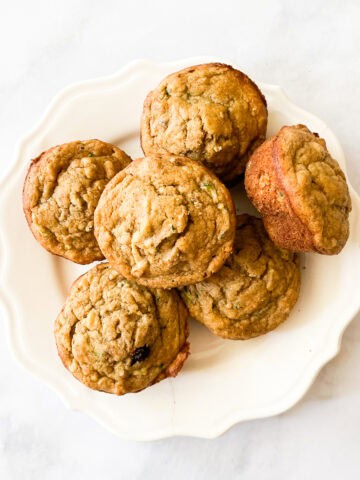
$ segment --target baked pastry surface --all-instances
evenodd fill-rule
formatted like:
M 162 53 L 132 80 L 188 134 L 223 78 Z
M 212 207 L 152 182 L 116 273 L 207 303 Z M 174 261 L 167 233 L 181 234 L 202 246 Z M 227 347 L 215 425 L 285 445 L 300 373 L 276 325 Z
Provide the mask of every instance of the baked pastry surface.
M 141 390 L 169 376 L 176 376 L 189 354 L 189 347 L 186 340 L 188 333 L 188 313 L 183 303 L 175 290 L 150 289 L 128 281 L 106 263 L 100 263 L 74 282 L 64 306 L 55 323 L 55 336 L 59 355 L 65 367 L 79 380 L 90 388 L 120 395 Z
M 197 284 L 184 287 L 180 293 L 189 310 L 191 316 L 203 324 L 215 334 L 226 339 L 247 339 L 267 333 L 286 320 L 298 297 L 300 286 L 300 270 L 297 255 L 289 251 L 276 247 L 269 238 L 260 219 L 244 214 L 237 217 L 237 227 L 233 253 L 226 261 L 223 267 L 211 277 Z
M 198 162 L 181 156 L 153 156 L 135 160 L 108 184 L 101 197 L 95 213 L 95 234 L 101 249 L 107 259 L 122 275 L 143 285 L 161 288 L 171 288 L 194 283 L 211 275 L 219 269 L 231 252 L 235 233 L 235 213 L 234 206 L 230 193 L 217 177 Z
M 266 100 L 257 86 L 243 73 L 228 65 L 217 63 L 211 63 L 190 67 L 172 74 L 165 78 L 156 89 L 149 93 L 145 101 L 141 125 L 141 139 L 143 151 L 147 156 L 156 153 L 167 153 L 186 156 L 202 163 L 225 181 L 231 181 L 243 172 L 250 153 L 265 139 L 267 123 L 267 115 Z
M 324 140 L 311 132 L 303 125 L 283 127 L 276 136 L 263 143 L 253 154 L 247 166 L 245 176 L 245 185 L 248 196 L 262 215 L 265 227 L 276 245 L 295 251 L 312 251 L 324 254 L 338 254 L 346 243 L 349 233 L 349 223 L 348 218 L 351 207 L 351 202 L 345 176 L 338 164 L 329 154 Z
M 104 258 L 99 248 L 93 232 L 94 224 L 93 217 L 96 205 L 105 186 L 114 175 L 130 163 L 131 158 L 118 148 L 110 144 L 96 140 L 76 141 L 51 148 L 32 161 L 25 181 L 23 193 L 23 205 L 26 218 L 32 232 L 40 244 L 50 252 L 81 264 L 86 264 Z

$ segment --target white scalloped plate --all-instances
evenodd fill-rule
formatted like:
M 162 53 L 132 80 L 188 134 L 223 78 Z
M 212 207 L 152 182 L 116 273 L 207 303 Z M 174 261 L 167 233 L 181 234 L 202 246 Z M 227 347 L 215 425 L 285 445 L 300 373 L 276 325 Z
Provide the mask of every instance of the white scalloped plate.
M 191 326 L 191 355 L 177 379 L 168 379 L 140 393 L 117 397 L 87 389 L 65 370 L 58 359 L 53 337 L 53 322 L 63 303 L 68 287 L 75 278 L 89 267 L 81 267 L 49 254 L 38 245 L 30 233 L 23 215 L 21 201 L 22 185 L 29 160 L 53 145 L 77 139 L 98 138 L 118 145 L 134 157 L 141 155 L 139 140 L 139 121 L 144 97 L 164 75 L 189 65 L 215 60 L 211 58 L 195 58 L 159 65 L 148 61 L 134 61 L 115 75 L 70 86 L 56 97 L 39 124 L 19 145 L 16 162 L 1 187 L 0 217 L 1 247 L 1 297 L 8 322 L 10 343 L 18 361 L 56 391 L 68 406 L 87 413 L 113 432 L 124 437 L 141 440 L 158 439 L 174 435 L 189 435 L 209 438 L 218 436 L 237 422 L 274 415 L 289 409 L 302 397 L 323 365 L 337 354 L 343 331 L 360 307 L 360 224 L 359 220 L 360 200 L 350 186 L 353 203 L 350 239 L 339 256 L 306 255 L 302 257 L 302 286 L 300 298 L 289 320 L 272 333 L 246 342 L 224 341 L 212 335 L 203 327 L 194 322 Z M 290 102 L 279 87 L 259 83 L 269 105 L 269 135 L 275 133 L 283 124 L 304 123 L 325 138 L 332 154 L 345 170 L 344 154 L 336 138 L 323 122 Z M 249 205 L 238 187 L 234 190 L 238 211 L 249 211 Z

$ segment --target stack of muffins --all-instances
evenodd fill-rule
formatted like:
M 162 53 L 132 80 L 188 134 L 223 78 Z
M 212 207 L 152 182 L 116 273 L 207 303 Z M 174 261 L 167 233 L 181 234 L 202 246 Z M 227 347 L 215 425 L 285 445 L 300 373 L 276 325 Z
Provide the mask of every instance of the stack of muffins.
M 36 239 L 50 252 L 81 264 L 103 260 L 75 281 L 55 324 L 55 337 L 60 358 L 67 369 L 87 387 L 120 395 L 141 390 L 179 372 L 189 354 L 189 315 L 222 338 L 243 340 L 267 333 L 285 320 L 299 297 L 300 271 L 297 252 L 339 253 L 348 239 L 351 203 L 344 174 L 327 150 L 325 141 L 302 125 L 285 126 L 273 137 L 266 141 L 267 102 L 259 89 L 245 74 L 227 65 L 213 63 L 191 67 L 166 77 L 145 99 L 141 125 L 141 142 L 145 157 L 134 160 L 117 147 L 98 140 L 77 141 L 51 148 L 32 161 L 25 182 L 23 196 L 26 219 Z M 243 214 L 236 216 L 232 197 L 226 186 L 240 181 L 244 175 L 246 193 L 263 218 Z

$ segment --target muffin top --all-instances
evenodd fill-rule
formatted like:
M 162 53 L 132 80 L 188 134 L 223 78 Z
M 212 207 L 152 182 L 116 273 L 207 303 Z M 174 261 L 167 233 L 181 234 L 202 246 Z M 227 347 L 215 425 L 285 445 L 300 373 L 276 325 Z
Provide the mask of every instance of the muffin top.
M 55 323 L 55 336 L 59 354 L 63 363 L 75 377 L 90 388 L 120 395 L 130 392 L 136 392 L 168 376 L 175 376 L 181 368 L 188 355 L 188 346 L 186 339 L 188 332 L 188 315 L 185 307 L 175 290 L 150 289 L 128 281 L 106 263 L 97 265 L 75 281 L 63 308 Z
M 94 229 L 93 215 L 100 196 L 105 186 L 111 178 L 132 160 L 123 151 L 112 145 L 96 140 L 87 141 L 77 141 L 57 146 L 48 150 L 32 161 L 25 181 L 23 195 L 23 205 L 27 221 L 35 237 L 43 247 L 52 253 L 82 264 L 90 263 L 104 258 L 94 236 Z
M 206 169 L 199 163 L 185 157 L 154 156 L 134 161 L 111 181 L 104 190 L 95 213 L 95 234 L 102 251 L 110 263 L 127 278 L 134 279 L 141 284 L 153 287 L 168 288 L 194 283 L 210 275 L 219 269 L 231 252 L 235 231 L 235 215 L 233 202 L 230 193 L 217 177 Z
M 297 254 L 276 247 L 269 238 L 260 219 L 245 214 L 237 217 L 237 227 L 233 253 L 226 261 L 223 267 L 213 276 L 197 284 L 185 287 L 180 292 L 183 299 L 188 307 L 191 316 L 205 325 L 215 334 L 224 338 L 233 339 L 246 339 L 260 335 L 274 329 L 287 318 L 298 297 L 300 285 L 300 272 Z
M 344 173 L 328 151 L 324 140 L 311 132 L 303 125 L 283 127 L 274 139 L 273 148 L 273 159 L 284 195 L 289 200 L 292 209 L 311 233 L 315 250 L 324 253 L 338 253 L 345 244 L 349 234 L 348 216 L 351 209 L 351 201 Z
M 185 156 L 201 162 L 224 180 L 229 181 L 243 172 L 249 155 L 265 138 L 267 123 L 267 111 L 265 98 L 255 84 L 244 74 L 228 65 L 217 63 L 211 63 L 191 67 L 172 74 L 165 78 L 154 91 L 150 92 L 145 101 L 141 125 L 141 135 L 142 147 L 146 156 L 155 153 L 168 153 Z

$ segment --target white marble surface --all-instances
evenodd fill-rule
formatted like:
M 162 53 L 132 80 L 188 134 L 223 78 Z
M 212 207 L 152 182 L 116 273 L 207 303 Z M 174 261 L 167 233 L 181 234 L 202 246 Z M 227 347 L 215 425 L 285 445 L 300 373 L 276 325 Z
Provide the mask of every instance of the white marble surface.
M 360 3 L 356 0 L 266 1 L 152 1 L 122 2 L 112 1 L 64 0 L 60 2 L 0 0 L 0 126 L 2 146 L 0 174 L 4 174 L 13 159 L 16 142 L 37 121 L 54 94 L 70 83 L 111 73 L 132 59 L 142 57 L 165 60 L 203 54 L 227 56 L 242 64 L 244 71 L 256 79 L 281 85 L 298 104 L 320 116 L 335 132 L 342 143 L 348 158 L 350 179 L 360 193 L 359 137 L 360 89 Z M 187 438 L 178 438 L 143 444 L 121 440 L 106 431 L 86 416 L 66 409 L 54 393 L 14 363 L 6 340 L 4 323 L 0 321 L 0 479 L 114 479 L 191 478 L 212 480 L 217 478 L 268 479 L 354 479 L 360 476 L 359 444 L 360 440 L 360 318 L 359 314 L 346 331 L 340 355 L 326 366 L 304 399 L 290 411 L 277 417 L 240 424 L 218 439 L 210 441 Z

